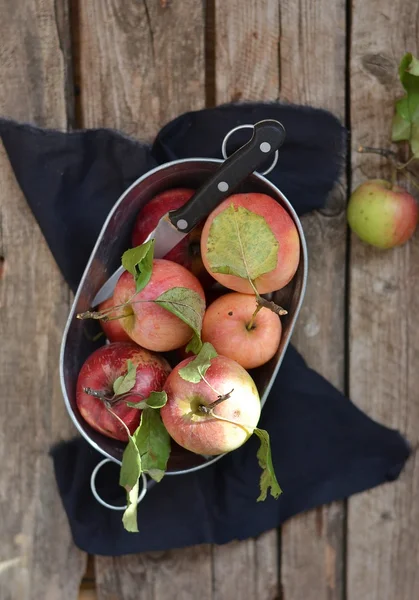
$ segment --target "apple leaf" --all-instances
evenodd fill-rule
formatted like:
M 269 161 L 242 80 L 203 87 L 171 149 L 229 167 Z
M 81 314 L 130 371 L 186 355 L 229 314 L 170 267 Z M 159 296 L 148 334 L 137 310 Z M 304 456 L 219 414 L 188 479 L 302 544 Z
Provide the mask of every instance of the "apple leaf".
M 136 403 L 126 402 L 127 406 L 139 409 L 143 409 L 147 407 L 147 406 L 151 408 L 156 409 L 163 407 L 167 402 L 167 396 L 166 392 L 162 391 L 158 392 L 152 391 L 147 399 L 141 401 Z
M 122 521 L 125 529 L 130 532 L 138 532 L 137 512 L 137 508 L 139 488 L 139 479 L 127 494 L 127 507 L 123 514 Z
M 276 500 L 282 492 L 276 478 L 272 461 L 269 433 L 266 430 L 255 428 L 254 432 L 259 438 L 261 443 L 257 455 L 259 465 L 263 470 L 260 481 L 260 490 L 261 492 L 257 500 L 258 502 L 266 499 L 268 490 L 270 487 L 270 493 Z
M 157 482 L 161 481 L 165 473 L 171 448 L 170 437 L 161 419 L 158 407 L 154 406 L 158 410 L 154 410 L 150 406 L 146 406 L 141 415 L 140 424 L 133 434 L 129 435 L 128 443 L 123 453 L 119 484 L 127 490 L 127 507 L 124 512 L 122 521 L 125 529 L 130 532 L 138 532 L 137 513 L 137 507 L 139 487 L 139 479 L 142 473 L 147 473 Z M 146 403 L 154 393 L 155 395 L 151 403 L 163 405 L 167 399 L 165 392 L 152 392 Z
M 160 391 L 158 392 L 154 391 L 152 392 L 151 392 L 149 397 L 145 401 L 148 407 L 155 409 L 158 409 L 164 406 L 167 402 L 167 395 L 165 391 Z
M 153 259 L 154 253 L 154 238 L 137 247 L 127 250 L 122 257 L 122 266 L 133 275 L 136 286 L 136 292 L 140 292 L 149 282 L 152 274 Z
M 123 519 L 124 528 L 128 531 L 133 532 L 138 532 L 137 515 L 137 507 L 139 484 L 139 478 L 142 472 L 141 457 L 133 436 L 129 436 L 128 443 L 123 453 L 119 484 L 127 490 L 127 507 L 124 512 Z
M 115 395 L 120 395 L 126 393 L 131 390 L 134 386 L 136 381 L 136 368 L 129 359 L 127 362 L 127 371 L 126 375 L 122 375 L 115 380 L 113 384 L 113 391 Z
M 159 304 L 164 308 L 175 315 L 188 325 L 193 330 L 193 336 L 186 349 L 188 351 L 190 350 L 196 354 L 200 351 L 202 345 L 201 336 L 202 322 L 205 310 L 205 302 L 197 292 L 188 288 L 180 287 L 176 287 L 164 292 L 154 301 Z
M 148 473 L 155 481 L 159 482 L 164 475 L 171 448 L 170 437 L 161 419 L 159 411 L 147 408 L 142 412 L 140 425 L 134 434 L 135 443 L 141 457 L 141 463 L 143 471 Z
M 392 126 L 392 141 L 409 141 L 411 148 L 414 157 L 419 158 L 419 60 L 414 57 L 410 52 L 403 56 L 399 66 L 399 75 L 400 81 L 406 92 L 404 96 L 396 102 Z
M 262 216 L 252 212 L 241 206 L 234 206 L 232 202 L 228 207 L 215 217 L 210 228 L 207 244 L 207 260 L 212 271 L 216 273 L 229 274 L 253 281 L 258 277 L 275 269 L 277 265 L 277 255 L 279 244 L 266 221 Z
M 198 383 L 202 378 L 210 366 L 211 362 L 211 359 L 217 357 L 218 355 L 214 347 L 209 342 L 205 342 L 196 357 L 184 367 L 179 370 L 179 374 L 183 379 L 192 383 Z

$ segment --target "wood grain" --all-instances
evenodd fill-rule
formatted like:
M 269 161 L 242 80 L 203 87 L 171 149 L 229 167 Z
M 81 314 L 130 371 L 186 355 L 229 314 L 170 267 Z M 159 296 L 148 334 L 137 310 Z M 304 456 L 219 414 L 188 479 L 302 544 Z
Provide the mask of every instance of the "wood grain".
M 259 100 L 273 100 L 278 97 L 279 85 L 278 50 L 279 42 L 279 3 L 275 0 L 249 0 L 244 3 L 237 0 L 226 2 L 215 0 L 215 98 L 217 104 L 232 101 Z M 256 597 L 260 600 L 268 600 L 278 597 L 278 537 L 276 529 L 263 534 L 259 538 L 230 543 L 213 549 L 214 571 L 214 600 L 229 600 L 235 597 L 245 600 Z
M 331 195 L 324 210 L 304 216 L 302 220 L 308 247 L 309 271 L 306 295 L 293 340 L 310 365 L 340 389 L 344 386 L 344 367 L 346 227 L 345 220 L 346 186 L 343 178 Z M 280 3 L 281 42 L 280 47 L 280 96 L 282 100 L 326 108 L 343 120 L 345 111 L 345 0 L 292 1 L 288 0 Z M 340 502 L 328 506 L 323 506 L 294 518 L 283 526 L 281 542 L 281 581 L 284 598 L 295 600 L 337 600 L 343 597 L 344 508 Z
M 279 82 L 278 54 L 279 50 L 279 3 L 274 0 L 248 0 L 244 3 L 240 0 L 230 0 L 226 2 L 222 0 L 215 0 L 215 33 L 216 37 L 215 52 L 216 75 L 215 79 L 216 87 L 216 103 L 244 100 L 272 100 L 278 98 Z
M 367 246 L 352 236 L 351 241 L 350 301 L 351 309 L 350 332 L 350 393 L 355 402 L 373 418 L 404 433 L 417 448 L 419 424 L 419 400 L 417 392 L 419 386 L 417 318 L 419 307 L 419 239 L 418 235 L 403 247 L 382 252 Z M 403 94 L 396 74 L 400 59 L 408 50 L 418 55 L 419 6 L 414 0 L 373 0 L 367 3 L 355 0 L 353 6 L 350 73 L 351 77 L 351 100 L 353 189 L 368 177 L 390 177 L 390 170 L 384 159 L 356 152 L 359 145 L 389 147 L 394 100 Z M 399 480 L 350 499 L 348 513 L 348 600 L 363 598 L 370 600 L 411 600 L 418 597 L 419 583 L 419 537 L 418 533 L 419 507 L 417 500 L 419 489 L 419 465 L 416 452 L 407 465 Z M 408 185 L 402 176 L 398 182 Z M 412 187 L 412 191 L 418 198 L 418 192 Z
M 69 308 L 69 293 L 15 179 L 4 150 L 0 144 L 0 253 L 4 258 L 2 274 L 0 278 L 0 378 L 2 385 L 2 410 L 0 414 L 0 449 L 1 465 L 0 506 L 0 596 L 2 600 L 57 599 L 76 600 L 85 563 L 85 555 L 74 546 L 58 493 L 48 452 L 51 444 L 75 434 L 64 407 L 58 376 L 58 356 L 62 332 Z M 30 3 L 20 0 L 0 0 L 0 14 L 7 15 L 0 23 L 0 115 L 65 129 L 70 111 L 65 99 L 69 97 L 69 85 L 67 80 L 68 36 L 68 21 L 65 1 L 57 8 L 52 0 L 35 0 Z
M 79 15 L 80 71 L 82 124 L 89 127 L 97 125 L 122 129 L 125 133 L 147 139 L 152 138 L 161 126 L 182 112 L 202 108 L 205 98 L 203 92 L 205 81 L 204 57 L 203 4 L 192 0 L 150 1 L 93 0 L 80 3 Z
M 198 598 L 204 600 L 212 600 L 211 589 L 211 554 L 209 546 L 198 547 L 166 552 L 153 552 L 114 558 L 96 557 L 96 582 L 99 600 L 154 600 L 180 598 L 187 600 L 194 600 Z
M 119 129 L 138 138 L 152 138 L 163 124 L 184 111 L 202 108 L 205 101 L 204 35 L 204 17 L 202 4 L 193 0 L 162 2 L 143 1 L 122 3 L 115 0 L 96 0 L 80 4 L 79 67 L 80 71 L 82 124 L 87 127 L 105 126 Z M 98 600 L 161 599 L 178 597 L 184 599 L 211 598 L 211 551 L 208 546 L 197 548 L 180 550 L 163 553 L 151 553 L 117 558 L 95 557 Z

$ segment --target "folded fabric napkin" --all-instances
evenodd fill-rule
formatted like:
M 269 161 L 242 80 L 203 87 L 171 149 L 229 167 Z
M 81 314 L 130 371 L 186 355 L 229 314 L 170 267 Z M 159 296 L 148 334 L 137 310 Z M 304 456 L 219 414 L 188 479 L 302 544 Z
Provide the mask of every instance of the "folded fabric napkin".
M 90 473 L 102 458 L 83 438 L 76 438 L 51 449 L 57 483 L 75 542 L 80 548 L 92 554 L 114 556 L 145 551 L 169 549 L 205 543 L 225 543 L 235 539 L 246 539 L 278 526 L 293 515 L 322 504 L 345 498 L 398 477 L 410 453 L 410 445 L 399 433 L 372 420 L 321 376 L 309 368 L 296 350 L 290 345 L 262 413 L 260 426 L 270 432 L 274 467 L 284 493 L 276 500 L 269 496 L 265 502 L 257 502 L 260 471 L 256 457 L 258 442 L 253 436 L 241 447 L 203 470 L 180 476 L 166 476 L 148 492 L 138 509 L 139 533 L 128 533 L 122 528 L 121 513 L 107 509 L 96 501 L 90 489 Z M 164 126 L 151 146 L 109 129 L 80 130 L 68 133 L 41 129 L 28 124 L 0 118 L 0 135 L 17 179 L 65 278 L 72 289 L 76 289 L 104 220 L 120 195 L 133 181 L 157 165 L 179 158 L 198 157 L 220 158 L 223 137 L 234 127 L 270 118 L 282 121 L 287 133 L 277 166 L 267 177 L 286 195 L 299 215 L 323 206 L 342 169 L 346 131 L 334 116 L 323 110 L 276 103 L 235 103 L 184 114 Z M 125 504 L 125 492 L 118 484 L 119 466 L 109 463 L 98 475 L 98 493 L 110 503 Z M 248 139 L 249 132 L 236 133 L 229 146 L 230 153 Z

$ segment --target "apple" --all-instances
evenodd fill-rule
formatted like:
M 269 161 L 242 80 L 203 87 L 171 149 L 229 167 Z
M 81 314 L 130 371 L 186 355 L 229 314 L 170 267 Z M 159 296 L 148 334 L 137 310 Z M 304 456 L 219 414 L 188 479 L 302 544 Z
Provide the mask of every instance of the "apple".
M 168 432 L 178 445 L 194 453 L 206 455 L 216 455 L 234 450 L 246 442 L 259 422 L 261 407 L 260 398 L 255 383 L 247 371 L 236 362 L 226 357 L 218 356 L 211 360 L 211 364 L 205 374 L 205 379 L 196 384 L 186 381 L 179 375 L 179 370 L 187 365 L 193 358 L 187 358 L 174 368 L 167 379 L 163 388 L 167 394 L 167 403 L 161 410 L 161 417 Z M 227 397 L 212 409 L 215 415 L 242 424 L 242 426 L 215 418 L 215 416 L 202 412 L 224 395 Z
M 246 369 L 256 368 L 264 364 L 274 356 L 278 348 L 281 337 L 282 327 L 279 316 L 267 308 L 262 307 L 252 319 L 257 306 L 255 296 L 234 292 L 223 295 L 213 302 L 207 309 L 204 317 L 201 337 L 204 342 L 211 342 L 218 354 L 231 358 L 237 362 Z
M 123 421 L 132 435 L 140 422 L 141 410 L 128 407 L 126 402 L 137 402 L 148 397 L 152 391 L 161 391 L 167 377 L 171 370 L 168 362 L 161 356 L 139 347 L 134 342 L 116 342 L 102 346 L 87 358 L 79 372 L 76 389 L 76 402 L 81 415 L 93 429 L 111 438 L 123 441 L 128 441 L 127 431 L 113 414 L 106 407 L 105 400 L 109 401 L 111 410 Z M 127 396 L 113 398 L 113 384 L 118 377 L 126 375 L 128 359 L 136 368 L 135 384 Z M 96 395 L 92 395 L 93 390 Z M 86 392 L 88 388 L 90 393 Z
M 192 329 L 178 317 L 154 302 L 162 293 L 177 287 L 187 288 L 196 292 L 205 302 L 205 295 L 201 284 L 193 274 L 180 264 L 164 259 L 154 259 L 153 263 L 151 279 L 144 289 L 135 294 L 135 283 L 132 275 L 126 270 L 119 278 L 114 291 L 114 301 L 117 306 L 126 303 L 122 310 L 125 316 L 121 319 L 121 325 L 131 338 L 139 345 L 153 351 L 162 352 L 174 350 L 186 344 L 192 337 Z
M 361 184 L 353 191 L 348 202 L 347 213 L 348 224 L 353 232 L 362 240 L 371 245 L 382 249 L 386 249 L 401 245 L 411 238 L 416 229 L 418 222 L 418 205 L 415 199 L 403 188 L 381 179 L 372 179 Z
M 194 189 L 182 188 L 173 188 L 165 191 L 157 195 L 144 206 L 138 215 L 135 222 L 132 233 L 132 243 L 133 247 L 140 245 L 145 241 L 150 232 L 154 230 L 158 223 L 161 217 L 169 211 L 178 209 L 182 206 L 191 198 L 194 193 Z M 200 239 L 203 227 L 203 223 L 198 225 L 163 258 L 180 264 L 192 272 L 200 281 L 204 287 L 208 287 L 213 281 L 213 279 L 204 267 L 201 257 L 200 248 Z
M 212 272 L 206 255 L 208 251 L 207 244 L 211 226 L 215 218 L 230 205 L 243 207 L 250 211 L 263 217 L 279 244 L 277 256 L 277 265 L 275 269 L 256 278 L 255 283 L 258 292 L 262 294 L 281 289 L 291 281 L 298 267 L 300 256 L 300 241 L 297 228 L 293 220 L 286 210 L 276 201 L 268 195 L 259 193 L 243 193 L 229 196 L 208 216 L 203 229 L 201 239 L 201 255 L 205 267 L 216 280 L 227 288 L 241 293 L 252 293 L 252 288 L 247 280 L 237 276 Z
M 107 339 L 111 342 L 116 342 L 133 341 L 128 334 L 123 328 L 118 317 L 113 320 L 107 321 L 101 320 L 99 321 Z M 112 308 L 115 304 L 113 297 L 111 297 L 102 302 L 98 307 L 98 311 L 103 311 Z M 120 309 L 115 309 L 106 315 L 112 318 L 120 316 Z

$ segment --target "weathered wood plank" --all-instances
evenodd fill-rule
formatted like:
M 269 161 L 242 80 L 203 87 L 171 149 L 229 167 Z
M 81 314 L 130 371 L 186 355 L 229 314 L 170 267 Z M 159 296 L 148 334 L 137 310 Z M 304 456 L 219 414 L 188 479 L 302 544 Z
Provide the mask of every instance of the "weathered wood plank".
M 191 0 L 121 2 L 117 0 L 95 0 L 80 3 L 79 15 L 80 21 L 80 71 L 82 124 L 89 127 L 97 125 L 123 129 L 125 133 L 140 136 L 144 139 L 153 137 L 164 123 L 185 111 L 201 108 L 205 102 L 204 83 L 204 19 L 202 3 Z
M 216 90 L 215 97 L 217 104 L 230 101 L 253 100 L 273 100 L 278 97 L 279 83 L 278 51 L 279 39 L 279 3 L 275 0 L 249 0 L 244 3 L 237 0 L 226 2 L 215 0 L 215 62 L 216 66 L 215 81 Z M 244 599 L 253 598 L 264 600 L 276 598 L 278 593 L 278 539 L 277 530 L 266 532 L 258 538 L 235 542 L 213 549 L 214 571 L 214 600 L 228 600 L 235 597 Z
M 354 401 L 371 416 L 391 427 L 401 429 L 416 446 L 419 426 L 418 372 L 419 340 L 417 333 L 417 317 L 419 309 L 419 240 L 418 235 L 402 248 L 378 252 L 352 236 L 350 282 L 350 391 Z M 366 2 L 355 0 L 353 4 L 351 59 L 351 104 L 353 189 L 366 178 L 390 177 L 390 170 L 384 159 L 356 152 L 359 145 L 389 147 L 394 100 L 403 93 L 397 75 L 398 62 L 406 51 L 418 54 L 417 28 L 419 23 L 418 4 L 413 0 L 373 0 Z M 410 600 L 419 596 L 419 537 L 417 524 L 419 519 L 419 470 L 417 454 L 409 462 L 400 480 L 350 499 L 348 511 L 348 600 L 363 598 L 370 600 Z M 407 185 L 406 179 L 400 178 L 400 183 Z M 418 198 L 418 192 L 412 187 L 412 191 Z
M 211 560 L 210 547 L 205 546 L 174 551 L 146 553 L 114 558 L 96 557 L 96 583 L 98 595 L 98 600 L 156 600 L 174 598 L 180 598 L 187 600 L 195 600 L 199 598 L 205 600 L 212 600 L 211 589 Z
M 0 202 L 1 208 L 0 253 L 4 258 L 0 287 L 0 377 L 2 385 L 3 409 L 0 414 L 1 483 L 0 488 L 0 597 L 4 600 L 55 599 L 76 600 L 85 563 L 85 555 L 74 546 L 56 487 L 48 451 L 53 442 L 73 435 L 74 431 L 64 407 L 58 376 L 58 355 L 62 331 L 69 308 L 69 293 L 32 215 L 19 189 L 2 146 L 0 146 Z M 22 0 L 0 0 L 0 14 L 8 16 L 0 21 L 0 114 L 22 120 L 65 129 L 70 111 L 65 98 L 69 96 L 69 84 L 66 80 L 69 39 L 67 4 L 63 1 L 58 8 L 53 0 L 35 0 L 29 3 Z
M 306 296 L 293 341 L 311 366 L 321 373 L 339 388 L 343 388 L 344 382 L 345 259 L 346 251 L 345 200 L 345 183 L 343 180 L 333 192 L 325 210 L 305 216 L 302 220 L 308 246 L 309 260 L 309 272 Z M 326 108 L 343 120 L 345 112 L 345 0 L 285 1 L 280 3 L 281 40 L 280 49 L 280 96 L 282 100 Z M 281 580 L 284 597 L 294 600 L 337 600 L 343 597 L 343 568 L 344 508 L 340 502 L 297 516 L 282 527 Z
M 79 44 L 82 123 L 87 127 L 106 126 L 120 129 L 129 134 L 144 139 L 151 139 L 163 124 L 184 111 L 202 108 L 205 101 L 204 35 L 204 17 L 202 4 L 193 0 L 165 2 L 135 2 L 123 3 L 113 0 L 96 0 L 80 4 L 80 21 Z M 172 597 L 208 600 L 211 592 L 211 552 L 209 546 L 163 553 L 153 553 L 117 558 L 95 557 L 98 599 L 102 600 L 153 599 L 157 600 Z
M 278 53 L 279 49 L 279 3 L 274 0 L 249 0 L 245 2 L 238 0 L 231 0 L 227 2 L 220 0 L 215 0 L 215 29 L 216 99 L 217 103 L 244 100 L 273 100 L 278 97 L 279 83 Z

